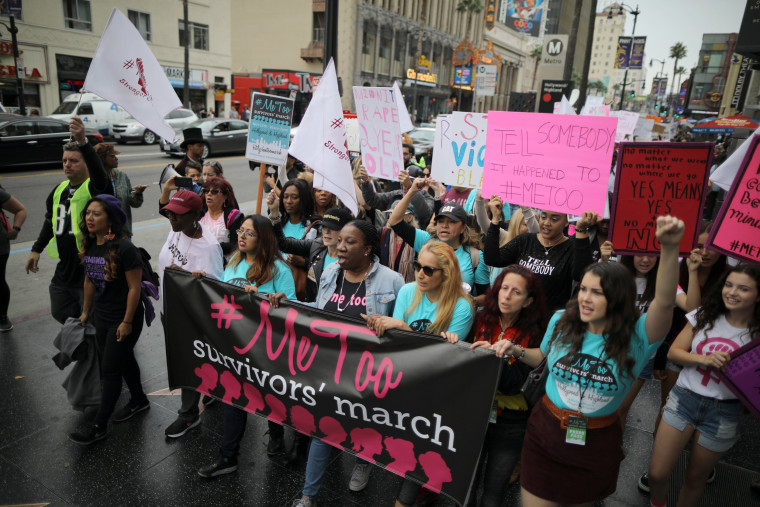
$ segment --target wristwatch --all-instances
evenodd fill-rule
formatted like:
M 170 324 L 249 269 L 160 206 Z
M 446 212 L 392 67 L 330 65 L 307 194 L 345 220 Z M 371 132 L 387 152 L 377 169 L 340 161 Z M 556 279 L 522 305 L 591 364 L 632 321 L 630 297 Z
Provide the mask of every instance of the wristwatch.
M 17 226 L 13 225 L 15 226 L 12 226 L 12 229 L 17 231 L 18 232 L 22 231 L 21 230 L 21 227 Z
M 85 135 L 84 141 L 80 142 L 77 142 L 77 145 L 81 147 L 82 146 L 86 145 L 89 142 L 87 137 Z

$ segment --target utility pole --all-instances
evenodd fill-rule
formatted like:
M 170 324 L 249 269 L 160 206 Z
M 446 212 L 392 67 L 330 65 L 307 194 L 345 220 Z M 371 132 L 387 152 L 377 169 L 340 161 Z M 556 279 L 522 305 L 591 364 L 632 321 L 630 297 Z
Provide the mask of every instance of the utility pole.
M 581 82 L 579 86 L 579 97 L 577 106 L 580 113 L 585 104 L 587 95 L 588 79 L 594 34 L 597 5 L 598 0 L 591 0 L 591 6 L 590 15 L 591 17 L 587 35 L 586 46 L 581 77 Z
M 419 29 L 417 41 L 416 55 L 414 65 L 415 72 L 414 74 L 413 93 L 412 116 L 412 123 L 416 122 L 417 114 L 417 100 L 418 90 L 417 77 L 419 61 L 422 51 L 422 44 L 424 24 L 425 23 L 427 6 L 427 0 L 422 0 L 420 5 L 419 22 Z
M 189 108 L 190 99 L 189 86 L 189 75 L 190 71 L 189 66 L 189 43 L 190 37 L 188 17 L 188 0 L 183 0 L 184 39 L 183 41 L 184 49 L 184 72 L 183 95 L 183 107 L 187 109 Z
M 323 56 L 323 69 L 328 63 L 332 57 L 337 75 L 338 65 L 337 57 L 338 53 L 337 41 L 338 25 L 338 6 L 339 0 L 326 0 L 325 7 L 325 36 Z
M 564 71 L 563 78 L 566 82 L 572 80 L 572 73 L 575 55 L 575 49 L 577 42 L 578 32 L 580 21 L 580 17 L 584 0 L 575 0 L 572 27 L 568 42 L 567 53 L 567 58 Z
M 16 81 L 19 112 L 24 117 L 26 114 L 23 79 L 25 73 L 23 61 L 20 55 L 17 38 L 18 29 L 15 24 L 15 18 L 13 14 L 9 14 L 10 26 L 0 22 L 10 32 L 13 49 L 14 61 L 16 72 Z
M 623 110 L 623 106 L 625 101 L 625 94 L 627 82 L 628 72 L 630 65 L 630 53 L 634 44 L 634 39 L 637 17 L 640 13 L 638 6 L 632 10 L 624 4 L 620 4 L 619 16 L 623 10 L 629 10 L 634 17 L 634 19 L 631 37 L 631 42 L 626 53 L 626 66 L 622 86 L 621 99 L 619 107 L 619 110 Z

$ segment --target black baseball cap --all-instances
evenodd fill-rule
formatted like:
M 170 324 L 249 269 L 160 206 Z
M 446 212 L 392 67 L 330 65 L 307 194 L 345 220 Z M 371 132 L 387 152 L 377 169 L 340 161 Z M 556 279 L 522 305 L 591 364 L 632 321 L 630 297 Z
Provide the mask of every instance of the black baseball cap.
M 321 221 L 322 226 L 335 231 L 340 231 L 346 224 L 354 219 L 353 214 L 348 210 L 344 208 L 331 208 L 326 211 Z
M 467 219 L 468 217 L 466 212 L 462 206 L 454 202 L 450 202 L 443 205 L 438 212 L 436 216 L 436 221 L 443 216 L 447 217 L 454 221 L 467 223 Z

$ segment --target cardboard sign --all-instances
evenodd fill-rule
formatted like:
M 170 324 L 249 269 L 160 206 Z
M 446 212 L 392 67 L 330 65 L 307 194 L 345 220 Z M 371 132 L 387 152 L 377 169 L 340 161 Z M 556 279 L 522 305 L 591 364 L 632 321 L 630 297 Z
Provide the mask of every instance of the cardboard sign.
M 361 147 L 361 138 L 359 124 L 356 115 L 348 116 L 344 114 L 347 143 L 347 145 L 349 152 L 360 153 Z
M 712 162 L 712 143 L 625 143 L 620 144 L 617 161 L 616 178 L 609 234 L 617 254 L 660 254 L 660 245 L 655 236 L 657 216 L 674 215 L 684 221 L 686 229 L 679 246 L 679 253 L 686 256 L 696 246 L 703 210 L 706 184 Z
M 371 177 L 397 181 L 400 170 L 404 167 L 403 159 L 399 109 L 397 101 L 402 97 L 397 97 L 392 88 L 370 87 L 353 87 L 354 96 L 361 137 L 361 148 L 362 162 Z
M 638 113 L 626 111 L 611 111 L 610 115 L 618 118 L 615 143 L 619 143 L 623 141 L 632 141 L 639 117 Z
M 434 146 L 435 162 L 432 167 L 432 177 L 437 181 L 460 187 L 481 188 L 486 142 L 487 115 L 482 113 L 453 112 L 450 116 L 443 117 L 439 116 L 436 126 Z
M 724 372 L 715 369 L 718 376 L 724 381 L 726 385 L 755 417 L 760 421 L 760 340 L 755 339 L 731 353 L 731 359 Z
M 513 112 L 490 111 L 488 115 L 487 136 L 483 176 L 482 195 L 498 194 L 505 202 L 576 215 L 588 210 L 602 215 L 604 211 L 612 155 L 614 147 L 616 119 L 611 117 L 591 117 Z
M 245 157 L 249 160 L 267 164 L 282 165 L 286 164 L 290 138 L 290 134 L 294 105 L 294 101 L 290 98 L 254 92 L 251 99 L 251 112 Z
M 760 136 L 753 136 L 749 142 L 749 147 L 743 160 L 729 192 L 723 203 L 707 241 L 707 245 L 714 249 L 732 257 L 755 263 L 760 262 L 760 148 Z

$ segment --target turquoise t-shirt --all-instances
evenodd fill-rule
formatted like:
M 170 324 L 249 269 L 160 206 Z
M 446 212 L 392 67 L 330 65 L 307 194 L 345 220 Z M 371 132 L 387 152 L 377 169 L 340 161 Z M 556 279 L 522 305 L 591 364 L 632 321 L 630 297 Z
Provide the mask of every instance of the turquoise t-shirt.
M 296 300 L 296 294 L 294 280 L 290 269 L 287 264 L 279 260 L 275 260 L 274 277 L 269 281 L 258 287 L 258 292 L 263 294 L 283 292 L 288 300 Z M 246 277 L 246 273 L 250 266 L 244 259 L 234 269 L 230 264 L 224 271 L 222 277 L 222 281 L 236 286 L 243 287 L 250 284 Z
M 324 261 L 324 265 L 323 268 L 326 268 L 331 264 L 337 261 L 338 257 L 331 257 L 329 254 L 325 253 Z
M 476 269 L 473 271 L 472 258 L 469 249 L 461 246 L 454 251 L 459 263 L 463 281 L 470 285 L 473 292 L 475 288 L 475 284 L 489 285 L 489 272 L 488 267 L 484 261 L 482 251 L 479 252 L 479 261 Z M 427 231 L 416 229 L 415 233 L 414 250 L 419 253 L 424 245 L 433 238 Z
M 429 325 L 436 320 L 438 302 L 433 303 L 424 294 L 417 308 L 407 317 L 403 316 L 405 312 L 411 305 L 416 289 L 416 281 L 403 286 L 398 293 L 394 309 L 393 318 L 402 320 L 415 331 L 426 332 Z M 459 335 L 460 341 L 467 337 L 473 322 L 473 308 L 465 298 L 459 298 L 456 305 L 448 331 Z
M 285 237 L 297 239 L 302 239 L 305 232 L 306 228 L 301 222 L 294 224 L 289 220 L 283 222 L 285 223 L 282 227 L 283 233 Z
M 609 415 L 617 411 L 644 366 L 663 340 L 650 345 L 645 326 L 646 314 L 641 316 L 636 322 L 630 345 L 629 356 L 636 360 L 631 377 L 625 375 L 614 361 L 608 359 L 604 361 L 600 358 L 606 342 L 603 335 L 593 334 L 587 331 L 584 337 L 581 349 L 576 357 L 567 356 L 567 348 L 556 343 L 549 350 L 549 343 L 556 324 L 565 310 L 555 312 L 550 322 L 540 348 L 547 357 L 547 366 L 549 370 L 546 385 L 546 392 L 551 401 L 559 408 L 577 411 L 582 397 L 581 412 L 588 417 L 599 417 Z

